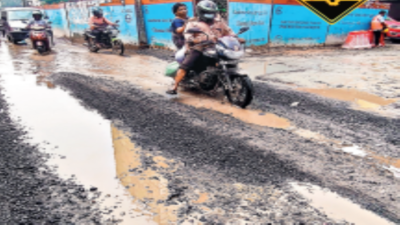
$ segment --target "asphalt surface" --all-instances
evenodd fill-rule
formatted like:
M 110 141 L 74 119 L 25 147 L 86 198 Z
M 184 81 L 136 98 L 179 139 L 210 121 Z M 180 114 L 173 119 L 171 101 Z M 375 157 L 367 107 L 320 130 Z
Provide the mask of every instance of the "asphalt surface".
M 209 110 L 200 110 L 192 107 L 169 101 L 157 95 L 143 92 L 138 89 L 122 83 L 101 79 L 95 79 L 77 74 L 59 73 L 51 76 L 55 84 L 71 90 L 73 96 L 79 99 L 90 108 L 95 109 L 108 119 L 121 121 L 133 134 L 131 139 L 145 149 L 160 151 L 167 157 L 176 158 L 184 163 L 186 168 L 195 171 L 200 171 L 215 180 L 228 179 L 233 183 L 238 182 L 254 185 L 265 186 L 283 186 L 290 181 L 308 182 L 326 187 L 395 222 L 400 222 L 397 212 L 398 207 L 395 203 L 399 196 L 395 187 L 400 183 L 390 174 L 378 169 L 371 169 L 372 164 L 368 163 L 368 159 L 359 159 L 340 152 L 335 151 L 332 147 L 321 145 L 299 137 L 285 130 L 280 130 L 269 128 L 262 128 L 256 131 L 253 127 L 231 117 Z M 270 92 L 276 91 L 275 95 L 281 93 L 275 88 L 266 86 Z M 386 193 L 381 191 L 381 187 L 385 187 Z M 256 88 L 263 88 L 261 83 Z
M 150 92 L 146 89 L 131 83 L 109 78 L 92 77 L 84 73 L 74 73 L 72 64 L 71 71 L 54 73 L 46 79 L 66 91 L 87 109 L 96 111 L 128 134 L 131 141 L 142 148 L 141 160 L 142 168 L 129 169 L 130 174 L 139 174 L 148 169 L 156 171 L 167 181 L 168 197 L 156 203 L 164 207 L 177 206 L 178 224 L 185 222 L 192 224 L 198 221 L 208 224 L 226 224 L 241 221 L 251 224 L 292 224 L 296 223 L 321 224 L 328 222 L 338 222 L 328 217 L 324 211 L 315 207 L 291 188 L 291 183 L 306 183 L 325 188 L 396 224 L 400 224 L 399 188 L 400 180 L 371 157 L 360 157 L 349 154 L 339 149 L 350 144 L 360 146 L 384 157 L 399 158 L 399 120 L 367 112 L 352 109 L 349 103 L 329 99 L 264 82 L 254 80 L 255 98 L 249 110 L 258 110 L 263 113 L 273 113 L 289 120 L 293 127 L 285 129 L 273 128 L 247 123 L 228 114 L 224 114 L 211 109 L 197 108 L 179 102 L 179 100 Z M 54 169 L 48 167 L 46 162 L 50 156 L 42 152 L 39 146 L 29 143 L 29 132 L 16 121 L 11 121 L 8 104 L 0 90 L 0 166 L 1 170 L 0 201 L 0 220 L 12 224 L 91 224 L 95 223 L 106 224 L 108 219 L 95 203 L 99 201 L 101 190 L 85 190 L 78 181 L 61 179 Z M 28 53 L 12 52 L 19 74 L 32 69 L 25 66 L 32 61 Z M 306 138 L 295 133 L 300 128 L 324 135 L 327 139 L 340 140 L 339 145 L 328 141 Z M 170 52 L 151 49 L 135 53 L 170 61 Z M 42 61 L 34 72 L 50 74 L 57 65 L 54 59 Z M 173 161 L 170 166 L 177 169 L 168 171 L 157 168 L 154 156 L 161 156 Z M 194 202 L 199 196 L 198 189 L 208 194 L 209 200 L 198 204 Z M 142 204 L 154 203 L 155 199 L 144 199 Z M 64 57 L 74 58 L 74 54 L 62 53 Z M 203 97 L 193 93 L 192 98 Z M 154 181 L 162 177 L 152 177 Z
M 255 95 L 258 100 L 262 99 L 262 101 L 256 101 L 253 105 L 253 107 L 271 112 L 289 119 L 297 126 L 318 132 L 328 137 L 338 139 L 360 145 L 368 145 L 375 146 L 374 150 L 379 153 L 387 155 L 396 158 L 400 158 L 400 153 L 398 149 L 400 145 L 400 134 L 398 130 L 400 123 L 399 119 L 384 117 L 367 112 L 351 109 L 350 103 L 331 100 L 311 94 L 288 89 L 279 89 L 264 83 L 255 83 Z M 290 107 L 294 102 L 298 102 L 297 107 Z

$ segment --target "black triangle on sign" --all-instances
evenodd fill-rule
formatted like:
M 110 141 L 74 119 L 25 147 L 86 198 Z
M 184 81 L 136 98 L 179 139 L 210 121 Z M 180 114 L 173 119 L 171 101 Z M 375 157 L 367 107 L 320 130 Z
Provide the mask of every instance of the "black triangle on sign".
M 337 22 L 344 17 L 350 13 L 355 9 L 362 4 L 368 0 L 346 0 L 338 1 L 338 5 L 334 5 L 328 4 L 327 0 L 322 0 L 318 1 L 314 0 L 298 0 L 300 3 L 315 13 L 324 20 L 330 24 L 333 24 Z

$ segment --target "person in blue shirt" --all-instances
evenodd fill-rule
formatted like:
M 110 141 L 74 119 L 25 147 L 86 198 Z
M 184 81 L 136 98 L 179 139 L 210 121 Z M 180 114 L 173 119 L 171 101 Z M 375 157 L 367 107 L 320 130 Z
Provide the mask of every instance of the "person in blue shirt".
M 172 22 L 171 26 L 172 36 L 173 43 L 174 43 L 178 50 L 182 48 L 184 46 L 185 40 L 184 35 L 183 35 L 186 25 L 187 19 L 188 21 L 187 12 L 187 7 L 185 4 L 181 3 L 177 3 L 173 6 L 172 10 L 176 17 L 175 18 Z

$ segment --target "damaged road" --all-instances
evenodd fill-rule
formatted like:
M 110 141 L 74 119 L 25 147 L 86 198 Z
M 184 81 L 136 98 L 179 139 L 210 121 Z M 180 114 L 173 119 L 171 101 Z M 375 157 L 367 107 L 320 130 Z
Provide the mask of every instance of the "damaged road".
M 234 108 L 223 101 L 196 94 L 184 92 L 177 98 L 169 98 L 163 94 L 169 82 L 161 77 L 165 61 L 149 56 L 130 56 L 123 58 L 107 55 L 94 56 L 76 45 L 66 51 L 67 42 L 56 47 L 56 53 L 40 59 L 20 46 L 16 46 L 8 52 L 2 46 L 2 53 L 10 54 L 15 71 L 7 76 L 32 76 L 43 77 L 43 82 L 77 100 L 85 110 L 101 115 L 109 130 L 114 153 L 97 153 L 113 158 L 117 181 L 127 195 L 133 198 L 117 200 L 138 206 L 135 210 L 148 219 L 143 224 L 155 222 L 159 224 L 233 224 L 239 222 L 253 224 L 284 224 L 303 223 L 308 224 L 339 223 L 372 224 L 399 224 L 400 196 L 398 189 L 400 182 L 396 173 L 398 153 L 398 118 L 384 116 L 378 113 L 353 108 L 351 103 L 324 97 L 267 79 L 254 81 L 256 93 L 255 100 L 250 109 L 244 110 Z M 111 220 L 101 208 L 105 205 L 101 203 L 88 210 L 99 221 Z M 91 185 L 99 180 L 98 190 L 102 191 L 101 179 L 85 181 L 77 170 L 77 178 L 73 182 Z M 114 223 L 130 224 L 125 215 L 128 209 L 124 208 L 124 213 L 113 214 Z M 338 206 L 331 206 L 328 192 L 343 200 Z M 66 182 L 64 176 L 55 176 L 61 183 Z M 73 153 L 65 159 L 74 164 Z M 327 204 L 318 205 L 319 199 L 326 199 Z M 117 209 L 118 202 L 111 203 L 111 208 Z M 304 190 L 312 190 L 313 196 L 309 196 Z M 64 167 L 63 171 L 72 171 L 71 167 Z M 45 163 L 44 156 L 38 158 Z

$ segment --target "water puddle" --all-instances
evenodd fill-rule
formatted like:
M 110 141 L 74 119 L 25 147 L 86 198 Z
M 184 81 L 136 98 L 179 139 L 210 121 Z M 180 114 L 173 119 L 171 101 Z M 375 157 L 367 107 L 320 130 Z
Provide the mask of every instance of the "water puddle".
M 282 128 L 282 129 L 290 127 L 290 123 L 287 119 L 279 117 L 277 115 L 269 113 L 264 113 L 261 111 L 245 109 L 237 108 L 229 104 L 223 104 L 217 100 L 204 98 L 196 98 L 192 96 L 187 96 L 183 95 L 177 100 L 181 103 L 193 106 L 197 108 L 202 108 L 211 109 L 215 111 L 225 114 L 230 115 L 247 123 L 263 126 L 277 128 Z
M 383 164 L 383 168 L 391 172 L 396 178 L 400 178 L 400 159 L 388 157 L 381 156 L 370 150 L 364 149 L 359 146 L 351 144 L 343 144 L 340 140 L 330 139 L 318 133 L 309 130 L 301 129 L 294 129 L 293 133 L 298 135 L 301 137 L 312 140 L 329 145 L 333 145 L 334 149 L 338 150 L 343 151 L 349 154 L 360 157 L 365 157 L 369 156 L 375 159 L 377 164 Z
M 349 147 L 344 147 L 341 149 L 345 152 L 356 156 L 363 157 L 367 156 L 367 152 L 366 152 L 363 150 L 358 146 L 347 146 Z
M 302 88 L 298 88 L 297 90 L 311 93 L 323 96 L 329 98 L 344 101 L 352 102 L 356 104 L 362 108 L 371 108 L 375 109 L 381 107 L 379 106 L 384 106 L 388 105 L 397 101 L 397 99 L 388 99 L 377 96 L 369 93 L 356 90 L 352 89 L 318 89 Z
M 136 204 L 146 204 L 147 209 L 155 215 L 153 219 L 158 224 L 168 224 L 177 222 L 177 211 L 181 205 L 172 205 L 166 206 L 162 203 L 168 199 L 170 194 L 168 188 L 168 180 L 161 175 L 158 171 L 169 169 L 168 160 L 160 156 L 153 157 L 153 161 L 157 163 L 151 166 L 145 167 L 142 164 L 140 158 L 144 155 L 141 149 L 135 146 L 124 132 L 112 126 L 111 128 L 115 153 L 115 157 L 117 164 L 117 174 L 122 183 L 134 198 Z M 157 171 L 153 169 L 157 167 Z
M 349 200 L 342 197 L 337 194 L 321 188 L 317 186 L 309 184 L 291 183 L 292 188 L 306 198 L 310 200 L 310 205 L 318 209 L 329 217 L 337 221 L 342 221 L 344 220 L 350 223 L 356 224 L 369 225 L 390 225 L 394 224 L 385 219 L 380 217 L 372 212 L 364 209 Z
M 110 121 L 105 120 L 96 112 L 88 111 L 66 92 L 45 81 L 40 77 L 24 71 L 24 75 L 17 75 L 7 49 L 8 48 L 0 48 L 1 86 L 4 88 L 4 93 L 11 105 L 9 110 L 14 120 L 19 119 L 21 124 L 29 129 L 30 142 L 34 144 L 39 143 L 42 150 L 53 155 L 48 164 L 56 168 L 60 177 L 66 179 L 73 177 L 87 189 L 91 187 L 96 187 L 102 192 L 102 196 L 110 196 L 99 204 L 103 210 L 114 210 L 108 217 L 123 218 L 123 224 L 152 224 L 150 214 L 132 203 L 132 197 L 117 178 L 118 165 L 114 157 L 113 141 L 111 135 Z
M 376 159 L 382 163 L 388 165 L 395 167 L 399 169 L 400 169 L 400 159 L 388 157 L 378 156 L 380 155 L 372 155 L 372 157 Z
M 393 174 L 395 178 L 400 178 L 400 159 L 388 157 L 378 155 L 372 152 L 369 154 L 380 163 L 383 164 L 383 168 L 387 170 Z
M 335 149 L 343 151 L 352 155 L 360 157 L 364 157 L 368 155 L 369 153 L 360 147 L 356 145 L 350 144 L 344 144 L 339 140 L 332 139 L 328 138 L 323 135 L 309 130 L 301 129 L 297 129 L 293 131 L 293 132 L 301 137 L 312 140 L 329 145 L 334 145 Z

